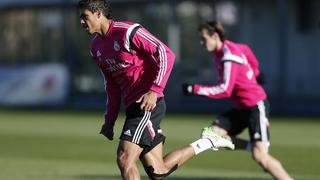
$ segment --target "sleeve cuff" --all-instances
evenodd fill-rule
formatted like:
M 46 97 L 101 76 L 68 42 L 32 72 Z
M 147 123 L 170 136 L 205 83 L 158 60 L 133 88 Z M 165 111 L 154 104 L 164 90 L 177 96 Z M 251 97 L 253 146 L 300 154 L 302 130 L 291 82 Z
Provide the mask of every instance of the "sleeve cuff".
M 198 86 L 200 85 L 194 84 L 193 89 L 193 94 L 197 95 L 197 93 L 200 87 Z
M 151 90 L 157 93 L 158 94 L 162 94 L 163 90 L 163 88 L 155 85 L 151 86 L 150 90 Z

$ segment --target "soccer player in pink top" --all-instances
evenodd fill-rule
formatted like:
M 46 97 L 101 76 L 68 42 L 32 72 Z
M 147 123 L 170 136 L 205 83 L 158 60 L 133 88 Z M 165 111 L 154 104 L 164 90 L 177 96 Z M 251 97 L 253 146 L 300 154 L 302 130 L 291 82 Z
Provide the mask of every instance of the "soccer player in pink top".
M 110 140 L 113 140 L 114 133 L 113 128 L 118 116 L 122 97 L 126 110 L 126 117 L 120 137 L 117 153 L 117 162 L 123 179 L 128 180 L 139 180 L 140 177 L 136 162 L 140 158 L 144 166 L 146 172 L 151 179 L 163 179 L 191 158 L 205 150 L 213 148 L 227 147 L 233 149 L 234 147 L 230 140 L 221 137 L 216 134 L 207 134 L 205 138 L 201 138 L 187 146 L 178 150 L 172 152 L 163 157 L 163 145 L 165 137 L 160 127 L 160 123 L 165 113 L 165 103 L 163 91 L 165 87 L 174 63 L 175 55 L 168 47 L 140 25 L 132 22 L 121 22 L 113 21 L 111 15 L 111 10 L 108 2 L 104 0 L 80 0 L 78 6 L 80 13 L 80 21 L 84 29 L 90 34 L 95 35 L 91 43 L 91 54 L 95 62 L 99 68 L 104 81 L 107 98 L 105 120 L 100 133 Z
M 238 149 L 246 149 L 251 151 L 253 159 L 266 171 L 270 173 L 275 179 L 282 180 L 290 180 L 291 178 L 282 166 L 280 162 L 273 157 L 268 153 L 269 141 L 269 124 L 268 120 L 269 112 L 269 108 L 266 94 L 262 87 L 257 83 L 256 78 L 259 74 L 257 61 L 249 47 L 242 44 L 237 44 L 226 39 L 225 32 L 221 24 L 217 21 L 213 21 L 198 25 L 201 38 L 201 43 L 214 57 L 214 63 L 218 74 L 219 84 L 211 86 L 206 86 L 198 84 L 182 84 L 183 92 L 187 95 L 193 94 L 216 99 L 225 98 L 229 98 L 234 102 L 234 107 L 230 110 L 218 116 L 217 120 L 212 123 L 212 126 L 204 128 L 203 133 L 214 132 L 222 136 L 230 136 Z M 245 128 L 249 128 L 250 142 L 235 137 L 242 132 Z M 256 73 L 251 67 L 254 66 Z M 249 58 L 252 61 L 250 65 Z

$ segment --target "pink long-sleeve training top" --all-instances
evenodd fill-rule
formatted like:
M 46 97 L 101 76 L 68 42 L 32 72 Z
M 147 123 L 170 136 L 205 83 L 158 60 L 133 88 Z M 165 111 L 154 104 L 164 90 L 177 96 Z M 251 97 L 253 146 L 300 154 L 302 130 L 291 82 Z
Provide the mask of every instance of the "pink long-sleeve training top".
M 104 35 L 96 35 L 91 42 L 91 54 L 99 68 L 103 77 L 105 85 L 105 91 L 107 95 L 105 118 L 106 123 L 113 125 L 117 118 L 121 103 L 121 97 L 123 97 L 125 106 L 127 107 L 131 104 L 136 101 L 144 94 L 151 90 L 157 93 L 158 97 L 164 97 L 163 91 L 166 85 L 174 63 L 175 55 L 168 47 L 140 25 L 135 23 L 126 21 L 120 22 L 112 21 L 111 19 L 109 31 Z
M 219 83 L 216 85 L 211 86 L 207 86 L 195 84 L 193 93 L 195 94 L 217 99 L 222 98 L 230 98 L 235 103 L 235 107 L 238 108 L 251 107 L 256 105 L 260 101 L 266 99 L 266 94 L 262 87 L 257 83 L 255 74 L 254 70 L 248 60 L 249 56 L 248 55 L 252 54 L 251 49 L 249 53 L 247 48 L 243 48 L 243 46 L 227 40 L 223 44 L 222 48 L 214 54 L 214 61 L 215 67 L 217 71 Z

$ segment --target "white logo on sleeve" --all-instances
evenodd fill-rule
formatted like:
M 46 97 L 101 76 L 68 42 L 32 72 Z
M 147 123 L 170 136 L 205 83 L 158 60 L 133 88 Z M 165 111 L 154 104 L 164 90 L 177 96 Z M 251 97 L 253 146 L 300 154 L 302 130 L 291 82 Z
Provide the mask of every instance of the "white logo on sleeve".
M 124 135 L 131 136 L 131 132 L 129 128 L 128 130 L 123 133 Z

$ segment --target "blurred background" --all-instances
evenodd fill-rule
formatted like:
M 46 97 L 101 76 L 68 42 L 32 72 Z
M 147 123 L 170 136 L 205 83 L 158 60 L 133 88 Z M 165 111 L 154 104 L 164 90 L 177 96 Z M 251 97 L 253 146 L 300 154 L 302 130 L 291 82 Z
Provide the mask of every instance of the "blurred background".
M 216 100 L 199 97 L 183 97 L 180 86 L 183 82 L 207 84 L 214 84 L 217 80 L 211 55 L 200 46 L 197 28 L 200 22 L 217 19 L 223 23 L 230 40 L 249 44 L 259 60 L 261 71 L 266 74 L 267 82 L 264 86 L 271 103 L 271 133 L 271 142 L 270 153 L 280 160 L 285 168 L 297 180 L 313 180 L 320 179 L 319 165 L 320 137 L 320 47 L 320 0 L 110 0 L 115 21 L 127 20 L 140 23 L 157 37 L 167 44 L 176 54 L 175 65 L 165 91 L 168 113 L 161 126 L 167 135 L 164 154 L 188 144 L 198 138 L 200 129 L 209 124 L 218 113 L 230 108 L 231 102 L 227 100 Z M 90 38 L 80 25 L 79 15 L 76 8 L 77 0 L 0 0 L 0 180 L 117 180 L 121 178 L 115 159 L 117 146 L 124 118 L 121 112 L 115 127 L 115 140 L 110 142 L 98 133 L 102 124 L 106 98 L 104 93 L 103 82 L 97 67 L 91 58 L 89 52 Z M 239 151 L 234 152 L 226 151 L 213 152 L 207 151 L 189 162 L 167 179 L 176 180 L 261 180 L 273 179 L 254 163 L 247 152 Z M 148 179 L 140 163 L 139 168 L 143 179 Z M 246 131 L 239 136 L 248 138 Z
M 268 82 L 264 87 L 268 94 L 271 102 L 272 112 L 276 114 L 316 116 L 320 115 L 320 84 L 318 79 L 320 75 L 320 0 L 192 0 L 110 0 L 115 20 L 127 20 L 137 22 L 141 24 L 171 47 L 177 56 L 174 69 L 166 89 L 166 99 L 169 112 L 215 113 L 230 107 L 228 100 L 214 100 L 198 97 L 183 97 L 179 85 L 184 82 L 198 82 L 204 84 L 212 84 L 216 82 L 216 78 L 211 55 L 200 46 L 197 28 L 198 24 L 207 20 L 219 19 L 223 24 L 228 34 L 229 39 L 233 41 L 247 43 L 253 50 L 260 62 L 261 71 L 265 73 Z M 76 6 L 77 0 L 0 0 L 0 107 L 30 107 L 84 109 L 104 109 L 105 99 L 102 80 L 98 71 L 89 54 L 89 43 L 91 39 L 81 27 Z

